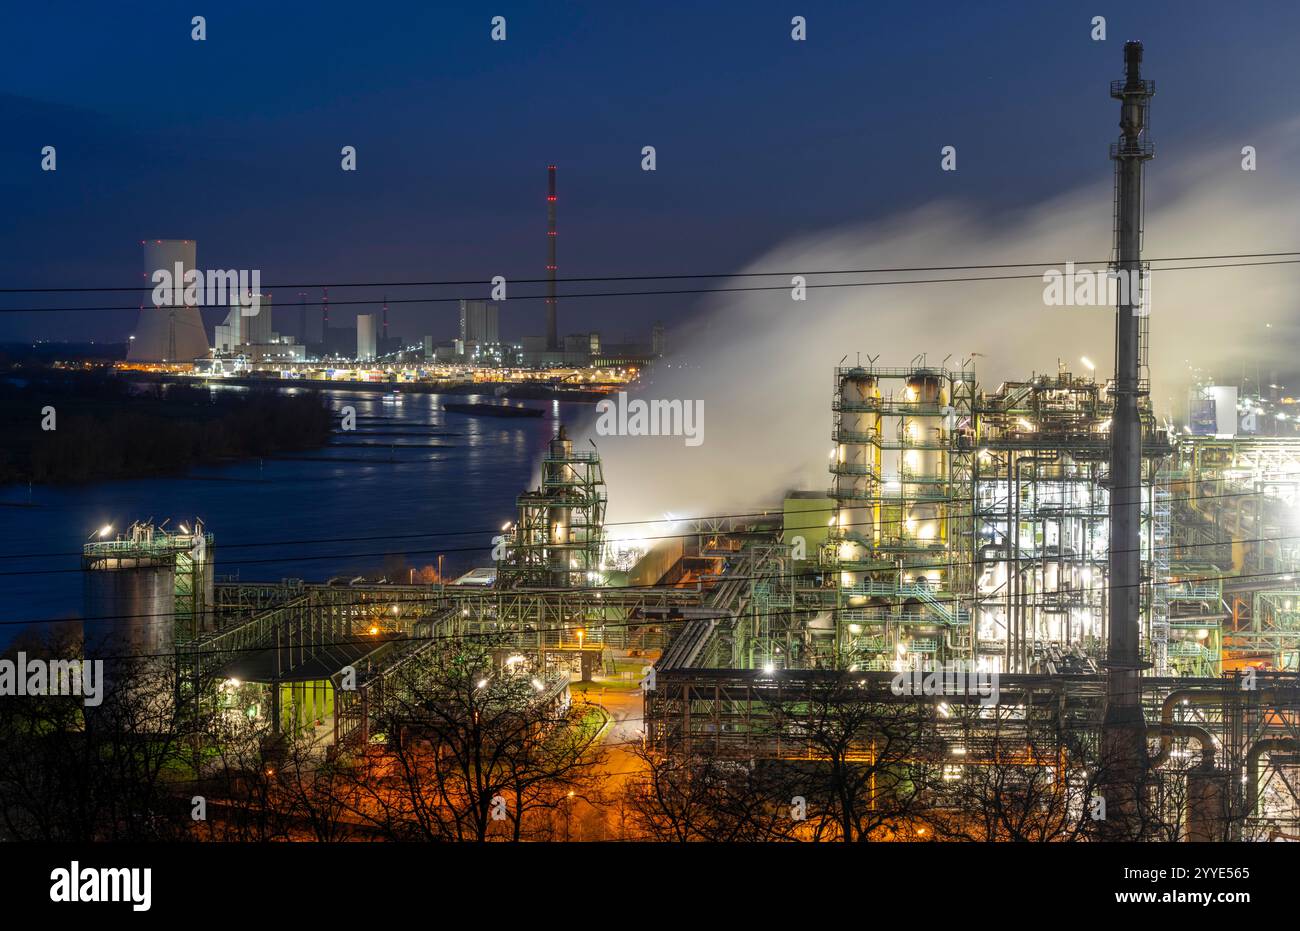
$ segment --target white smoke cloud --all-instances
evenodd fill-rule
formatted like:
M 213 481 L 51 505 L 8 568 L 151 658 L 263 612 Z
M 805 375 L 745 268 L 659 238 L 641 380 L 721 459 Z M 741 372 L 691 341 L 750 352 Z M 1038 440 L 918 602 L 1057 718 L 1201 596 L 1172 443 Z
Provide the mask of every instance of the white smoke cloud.
M 727 514 L 777 503 L 787 488 L 825 489 L 831 484 L 826 469 L 832 425 L 833 368 L 844 355 L 851 364 L 875 355 L 881 365 L 905 365 L 923 352 L 930 365 L 973 359 L 980 385 L 991 391 L 1001 380 L 1055 372 L 1059 360 L 1071 371 L 1082 372 L 1081 355 L 1095 361 L 1099 379 L 1113 371 L 1113 309 L 1045 306 L 1040 268 L 867 276 L 869 280 L 1025 274 L 1022 280 L 843 288 L 810 288 L 805 303 L 791 300 L 787 278 L 735 279 L 724 286 L 783 285 L 787 289 L 717 296 L 695 326 L 670 335 L 672 355 L 639 394 L 645 397 L 704 401 L 704 443 L 688 449 L 679 437 L 602 437 L 587 429 L 604 456 L 612 522 L 660 518 L 666 511 L 679 515 Z M 1113 190 L 1109 175 L 1039 205 L 1010 214 L 949 202 L 932 204 L 890 219 L 793 239 L 757 259 L 746 271 L 783 271 L 1044 262 L 1104 260 L 1111 255 Z M 1159 158 L 1147 165 L 1146 258 L 1286 251 L 1300 244 L 1300 218 L 1290 180 L 1300 166 L 1299 121 L 1241 142 L 1226 142 L 1184 159 L 1158 148 Z M 1159 414 L 1183 418 L 1190 364 L 1228 381 L 1290 363 L 1297 316 L 1294 285 L 1300 264 L 1246 268 L 1155 272 L 1153 281 L 1150 356 L 1153 396 Z M 1245 143 L 1257 146 L 1260 170 L 1242 172 L 1240 149 Z M 811 278 L 810 285 L 849 279 Z

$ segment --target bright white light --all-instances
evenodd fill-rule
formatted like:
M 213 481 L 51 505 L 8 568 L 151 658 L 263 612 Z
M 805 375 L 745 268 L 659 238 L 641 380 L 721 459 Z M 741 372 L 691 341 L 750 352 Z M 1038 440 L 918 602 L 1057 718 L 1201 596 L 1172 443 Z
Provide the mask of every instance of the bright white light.
M 113 530 L 112 525 L 105 525 L 99 530 L 98 534 L 101 538 L 106 536 Z
M 1088 357 L 1084 356 L 1080 358 L 1082 363 L 1089 371 L 1095 371 L 1095 365 Z
M 775 668 L 774 664 L 769 662 L 764 665 L 763 670 L 764 674 L 771 675 L 775 673 Z
M 481 679 L 477 682 L 476 687 L 480 689 L 485 688 L 489 681 L 485 678 L 486 679 Z

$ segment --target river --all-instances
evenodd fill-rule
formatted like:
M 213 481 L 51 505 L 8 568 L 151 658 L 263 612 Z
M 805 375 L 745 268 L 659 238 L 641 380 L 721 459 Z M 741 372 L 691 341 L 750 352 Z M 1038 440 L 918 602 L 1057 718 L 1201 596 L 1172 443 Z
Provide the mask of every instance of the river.
M 594 415 L 592 405 L 553 401 L 518 402 L 544 410 L 540 418 L 478 417 L 441 410 L 442 401 L 493 401 L 491 397 L 408 394 L 401 404 L 385 403 L 379 392 L 332 390 L 321 392 L 334 411 L 351 404 L 357 413 L 356 431 L 335 433 L 328 447 L 283 457 L 195 468 L 183 476 L 102 482 L 71 486 L 0 487 L 0 516 L 6 532 L 0 546 L 0 644 L 28 622 L 79 617 L 82 611 L 79 547 L 108 524 L 116 535 L 134 520 L 170 521 L 170 528 L 200 517 L 215 538 L 217 577 L 265 581 L 291 577 L 320 581 L 339 575 L 393 576 L 393 581 L 407 581 L 410 569 L 437 565 L 441 553 L 448 578 L 490 561 L 491 539 L 513 515 L 514 498 L 534 481 L 538 463 L 560 420 L 574 428 Z

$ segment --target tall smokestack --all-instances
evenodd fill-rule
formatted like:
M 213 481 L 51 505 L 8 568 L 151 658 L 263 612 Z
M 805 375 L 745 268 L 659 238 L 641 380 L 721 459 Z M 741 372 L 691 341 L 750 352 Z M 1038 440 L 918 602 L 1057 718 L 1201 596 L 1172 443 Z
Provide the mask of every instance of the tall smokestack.
M 386 296 L 384 294 L 382 312 L 382 340 L 388 340 L 388 308 Z
M 548 259 L 547 270 L 548 286 L 546 303 L 547 339 L 547 348 L 551 351 L 559 351 L 560 347 L 557 332 L 557 308 L 556 279 L 557 272 L 556 219 L 557 196 L 556 189 L 556 166 L 551 164 L 548 168 Z
M 1154 155 L 1151 143 L 1143 141 L 1154 84 L 1140 77 L 1143 48 L 1139 41 L 1125 43 L 1125 79 L 1111 84 L 1111 96 L 1121 101 L 1121 136 L 1110 152 L 1116 163 L 1115 264 L 1122 277 L 1117 310 L 1109 498 L 1109 600 L 1107 668 L 1108 682 L 1102 746 L 1109 817 L 1120 834 L 1133 827 L 1141 802 L 1139 786 L 1147 760 L 1139 676 L 1143 666 L 1139 654 L 1140 572 L 1140 505 L 1142 494 L 1142 440 L 1138 398 L 1149 389 L 1140 380 L 1145 357 L 1142 345 L 1141 250 L 1144 164 Z

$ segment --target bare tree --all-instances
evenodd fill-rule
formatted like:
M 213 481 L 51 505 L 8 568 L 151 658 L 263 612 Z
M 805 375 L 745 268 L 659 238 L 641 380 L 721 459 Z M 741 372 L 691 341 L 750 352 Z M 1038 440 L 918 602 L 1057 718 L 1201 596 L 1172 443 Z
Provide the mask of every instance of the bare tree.
M 348 773 L 352 780 L 351 804 L 354 814 L 391 839 L 482 841 L 495 838 L 519 841 L 553 833 L 554 813 L 563 811 L 569 800 L 597 790 L 603 758 L 598 741 L 604 719 L 593 706 L 569 702 L 566 689 L 523 665 L 498 663 L 492 644 L 474 641 L 435 641 L 386 685 L 378 724 L 387 741 L 382 750 L 368 749 L 356 757 Z
M 786 791 L 790 778 L 786 768 L 776 761 L 729 761 L 710 755 L 691 755 L 647 747 L 634 751 L 642 765 L 642 772 L 624 783 L 623 800 L 632 815 L 633 838 L 664 842 L 756 842 L 792 839 L 800 826 Z
M 1010 731 L 962 746 L 963 754 L 945 765 L 928 818 L 937 839 L 976 842 L 1054 842 L 1086 839 L 1101 809 L 1095 807 L 1095 767 L 1089 766 L 1088 743 L 1049 726 Z
M 46 687 L 43 694 L 8 695 L 0 699 L 0 818 L 9 839 L 69 841 L 136 841 L 177 839 L 185 834 L 173 785 L 188 773 L 188 735 L 201 724 L 180 714 L 174 699 L 175 675 L 169 664 L 124 655 L 105 665 L 99 704 L 87 704 L 84 696 Z M 67 631 L 20 639 L 9 650 L 12 659 L 20 650 L 28 658 L 45 664 L 51 675 L 73 676 L 83 683 L 81 661 L 65 659 L 82 655 L 80 637 Z
M 856 674 L 845 672 L 812 683 L 806 695 L 783 699 L 776 707 L 779 725 L 802 745 L 804 760 L 787 785 L 788 792 L 805 800 L 808 825 L 803 833 L 808 839 L 853 842 L 912 838 L 921 825 L 929 790 L 935 784 L 940 768 L 932 757 L 932 711 L 924 701 L 891 701 L 865 693 Z

